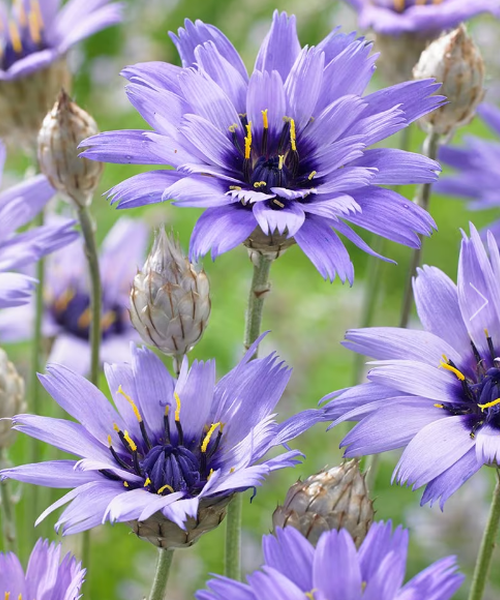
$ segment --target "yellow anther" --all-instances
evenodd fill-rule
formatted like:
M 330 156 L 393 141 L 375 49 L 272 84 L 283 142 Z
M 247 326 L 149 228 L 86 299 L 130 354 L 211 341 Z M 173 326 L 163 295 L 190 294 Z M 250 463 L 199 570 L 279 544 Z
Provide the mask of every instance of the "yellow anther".
M 440 362 L 440 367 L 450 371 L 455 374 L 457 378 L 461 381 L 465 380 L 465 376 L 456 368 L 449 364 L 443 361 Z
M 123 433 L 124 438 L 129 445 L 130 449 L 134 452 L 137 450 L 137 446 L 130 436 L 127 430 Z
M 235 468 L 233 467 L 231 467 L 229 473 L 230 471 L 230 475 L 231 474 L 235 472 Z
M 229 189 L 232 190 L 240 191 L 242 189 L 241 186 L 229 186 Z
M 145 487 L 149 486 L 152 482 L 150 478 L 149 477 L 147 478 L 146 479 L 144 483 L 144 487 Z
M 207 480 L 208 482 L 213 474 L 214 470 L 215 469 L 211 468 L 209 473 L 207 477 Z
M 281 208 L 284 208 L 285 206 L 285 204 L 284 204 L 277 199 L 278 198 L 273 198 L 272 202 L 276 205 Z
M 317 171 L 312 171 L 308 176 L 308 180 L 311 180 L 316 176 L 317 172 Z
M 167 484 L 166 484 L 160 488 L 157 492 L 157 494 L 163 494 L 161 493 L 167 489 L 172 493 L 174 492 L 174 491 L 173 487 Z
M 79 328 L 84 329 L 88 327 L 90 325 L 91 321 L 91 312 L 89 308 L 86 308 L 82 313 L 78 319 L 77 324 Z
M 488 330 L 486 327 L 484 330 L 485 335 L 488 339 L 489 336 L 490 338 Z
M 229 129 L 229 132 L 234 133 L 235 133 L 238 126 L 235 122 L 234 124 L 230 125 L 228 129 Z
M 120 433 L 120 429 L 116 423 L 114 423 L 113 426 L 114 431 L 118 433 L 119 431 Z
M 37 3 L 32 0 L 31 5 L 31 9 L 28 16 L 29 28 L 31 37 L 35 44 L 40 44 L 42 40 L 41 37 L 41 32 L 42 26 L 40 18 L 39 7 L 38 10 L 34 7 Z
M 246 135 L 244 139 L 245 147 L 245 159 L 249 159 L 250 158 L 252 142 L 252 134 L 251 130 L 252 122 L 250 121 L 246 126 L 247 135 Z
M 124 392 L 121 385 L 120 384 L 117 393 L 118 393 L 124 396 L 125 398 L 130 404 L 136 417 L 139 422 L 142 422 L 142 417 L 139 411 L 139 410 L 134 402 L 131 397 Z
M 110 436 L 109 434 L 107 438 L 109 447 L 112 447 L 112 439 L 111 435 Z
M 165 408 L 165 413 L 164 413 L 166 417 L 168 416 L 170 408 L 171 407 L 167 404 Z
M 4 595 L 4 600 L 9 600 L 10 596 L 10 592 L 5 592 Z
M 484 411 L 486 409 L 497 405 L 500 404 L 500 398 L 498 398 L 494 400 L 484 404 L 483 405 L 479 404 L 478 405 L 479 408 Z
M 437 408 L 441 408 L 440 409 L 444 408 L 444 405 L 442 404 L 434 404 L 433 406 Z
M 105 331 L 109 328 L 116 322 L 117 318 L 116 312 L 111 310 L 112 311 L 108 311 L 102 316 L 101 321 L 101 328 L 104 332 Z
M 14 48 L 15 53 L 20 54 L 23 49 L 19 32 L 18 28 L 15 22 L 11 20 L 9 23 L 9 32 L 12 44 L 13 50 Z
M 175 391 L 174 393 L 174 397 L 176 402 L 175 419 L 176 423 L 180 421 L 180 419 L 181 401 L 179 396 Z
M 254 182 L 253 187 L 256 188 L 265 187 L 267 185 L 265 181 L 256 181 L 258 182 Z
M 278 169 L 281 170 L 282 170 L 284 165 L 285 155 L 278 155 L 279 162 L 278 163 Z
M 268 129 L 268 109 L 266 109 L 261 111 L 263 120 L 263 125 L 264 129 Z
M 296 152 L 296 133 L 295 122 L 293 118 L 291 118 L 290 121 L 290 142 L 292 151 Z
M 212 436 L 215 431 L 221 424 L 222 423 L 218 422 L 216 423 L 211 425 L 205 437 L 201 446 L 201 452 L 204 453 L 206 452 L 210 441 Z
M 129 483 L 125 481 L 124 480 L 123 484 L 125 488 L 129 488 Z
M 314 593 L 318 590 L 314 589 L 310 591 L 305 593 L 306 597 L 310 599 L 310 600 L 314 600 Z
M 400 12 L 404 11 L 405 7 L 405 0 L 394 0 L 394 6 L 396 11 Z
M 60 312 L 64 311 L 67 307 L 69 303 L 75 295 L 75 291 L 69 288 L 68 288 L 59 296 L 54 303 L 54 307 L 56 312 Z

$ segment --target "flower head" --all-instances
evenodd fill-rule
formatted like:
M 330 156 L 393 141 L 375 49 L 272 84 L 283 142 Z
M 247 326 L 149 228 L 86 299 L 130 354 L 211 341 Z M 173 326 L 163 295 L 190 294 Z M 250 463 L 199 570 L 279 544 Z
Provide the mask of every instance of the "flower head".
M 65 365 L 83 374 L 87 374 L 90 368 L 91 351 L 89 341 L 90 317 L 90 287 L 83 241 L 80 237 L 62 251 L 54 253 L 47 261 L 44 293 L 45 305 L 43 328 L 45 336 L 55 338 L 48 361 Z M 130 290 L 137 267 L 143 260 L 147 244 L 148 230 L 144 223 L 123 217 L 117 221 L 104 240 L 101 252 L 100 265 L 103 294 L 102 299 L 101 354 L 104 361 L 118 361 L 128 359 L 130 341 L 137 337 L 131 324 L 128 311 Z M 35 308 L 33 304 L 4 312 L 0 317 L 0 331 L 2 339 L 10 342 L 28 339 L 31 334 Z
M 417 310 L 424 331 L 395 328 L 372 328 L 347 331 L 344 346 L 378 361 L 368 374 L 369 382 L 329 396 L 338 396 L 326 406 L 327 416 L 336 420 L 334 424 L 347 420 L 360 421 L 342 441 L 347 456 L 366 455 L 404 447 L 404 451 L 395 469 L 394 479 L 417 488 L 426 485 L 421 504 L 441 498 L 441 506 L 469 478 L 483 466 L 498 463 L 500 455 L 500 251 L 492 235 L 488 234 L 489 257 L 475 228 L 471 225 L 471 238 L 463 237 L 460 255 L 457 286 L 438 268 L 425 266 L 414 280 L 414 291 Z
M 367 149 L 440 105 L 444 98 L 432 94 L 440 87 L 431 80 L 411 82 L 362 96 L 376 66 L 369 42 L 334 31 L 317 46 L 300 48 L 294 18 L 275 12 L 270 30 L 261 47 L 251 77 L 231 42 L 214 26 L 188 21 L 172 38 L 180 54 L 183 68 L 163 63 L 143 63 L 124 69 L 129 99 L 155 131 L 126 130 L 102 133 L 83 142 L 84 156 L 106 162 L 170 165 L 175 168 L 140 174 L 117 185 L 109 193 L 122 209 L 172 199 L 178 205 L 206 208 L 193 230 L 190 247 L 191 261 L 211 251 L 213 258 L 243 243 L 259 251 L 276 254 L 295 241 L 326 279 L 353 280 L 353 266 L 338 232 L 369 253 L 374 253 L 347 223 L 349 222 L 413 248 L 419 244 L 417 233 L 429 235 L 435 225 L 430 215 L 395 192 L 377 186 L 436 181 L 439 164 L 423 156 L 394 149 Z
M 16 555 L 12 553 L 0 553 L 0 594 L 1 598 L 23 600 L 43 598 L 43 600 L 78 600 L 85 575 L 85 570 L 69 552 L 61 561 L 61 544 L 50 543 L 46 540 L 39 539 L 34 547 L 30 557 L 26 573 Z
M 488 12 L 500 18 L 500 7 L 496 0 L 448 0 L 347 0 L 359 14 L 359 23 L 362 28 L 372 28 L 377 32 L 385 34 L 398 35 L 408 32 L 413 32 L 426 37 L 434 37 L 443 31 L 456 27 L 460 22 L 465 21 L 481 13 Z
M 2 476 L 36 484 L 73 489 L 48 509 L 40 518 L 71 501 L 55 525 L 66 533 L 74 533 L 91 528 L 105 521 L 146 522 L 149 518 L 158 517 L 186 530 L 205 506 L 257 485 L 272 471 L 296 464 L 300 451 L 290 450 L 269 460 L 262 460 L 269 449 L 285 444 L 322 418 L 321 410 L 308 410 L 280 424 L 274 420 L 274 410 L 290 378 L 290 371 L 273 354 L 252 361 L 259 339 L 234 369 L 215 384 L 215 361 L 194 362 L 190 368 L 185 357 L 178 380 L 173 379 L 158 357 L 149 350 L 132 348 L 132 363 L 105 365 L 105 372 L 116 408 L 87 380 L 65 367 L 50 364 L 47 375 L 39 376 L 43 386 L 77 422 L 30 415 L 19 415 L 13 418 L 14 428 L 78 456 L 81 460 L 64 460 L 27 465 L 4 470 Z M 168 547 L 171 540 L 165 539 L 161 546 Z
M 373 598 L 377 600 L 448 600 L 461 585 L 464 578 L 456 572 L 455 557 L 447 557 L 433 564 L 403 586 L 409 533 L 400 526 L 393 533 L 391 523 L 380 522 L 373 524 L 358 551 L 349 533 L 345 530 L 323 532 L 316 548 L 293 527 L 277 531 L 277 537 L 270 535 L 264 536 L 262 543 L 265 563 L 261 571 L 257 571 L 247 577 L 248 585 L 223 577 L 219 577 L 208 582 L 209 591 L 199 591 L 196 595 L 197 600 L 233 600 L 237 597 L 247 600 L 302 600 L 306 598 L 313 600 L 342 600 L 346 598 Z

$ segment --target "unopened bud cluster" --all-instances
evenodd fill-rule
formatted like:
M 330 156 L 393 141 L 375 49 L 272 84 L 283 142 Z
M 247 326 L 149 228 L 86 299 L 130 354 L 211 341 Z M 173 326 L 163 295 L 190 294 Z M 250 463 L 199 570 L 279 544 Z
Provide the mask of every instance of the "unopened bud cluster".
M 24 412 L 25 408 L 24 394 L 25 390 L 23 379 L 18 373 L 13 363 L 9 361 L 6 353 L 0 348 L 0 419 L 9 419 L 18 414 Z M 9 420 L 0 420 L 0 448 L 7 448 L 12 444 L 15 438 L 15 431 L 11 429 L 11 424 Z
M 93 118 L 76 104 L 63 90 L 60 94 L 52 110 L 46 115 L 38 136 L 38 159 L 40 168 L 55 189 L 67 196 L 79 208 L 90 205 L 94 193 L 99 183 L 103 168 L 103 163 L 86 159 L 79 156 L 78 145 L 86 138 L 98 133 L 98 128 Z
M 358 548 L 366 536 L 374 516 L 373 504 L 369 497 L 364 477 L 360 471 L 358 461 L 352 460 L 309 477 L 304 481 L 298 481 L 289 489 L 283 506 L 278 506 L 273 515 L 273 525 L 275 529 L 291 526 L 298 530 L 315 546 L 323 532 L 334 529 L 338 530 L 344 527 L 350 534 Z
M 420 121 L 424 128 L 436 134 L 448 136 L 457 128 L 468 123 L 474 115 L 477 107 L 482 100 L 484 95 L 483 83 L 484 79 L 484 62 L 478 49 L 471 38 L 467 33 L 464 24 L 449 33 L 443 35 L 429 45 L 427 49 L 423 51 L 419 61 L 413 71 L 415 79 L 423 79 L 432 77 L 443 84 L 439 92 L 447 97 L 448 103 L 423 117 Z
M 180 357 L 187 353 L 201 338 L 208 322 L 211 308 L 208 279 L 204 271 L 191 263 L 183 253 L 178 242 L 168 236 L 162 228 L 155 237 L 153 247 L 142 270 L 135 277 L 130 298 L 130 311 L 132 323 L 146 344 L 155 346 L 166 355 Z

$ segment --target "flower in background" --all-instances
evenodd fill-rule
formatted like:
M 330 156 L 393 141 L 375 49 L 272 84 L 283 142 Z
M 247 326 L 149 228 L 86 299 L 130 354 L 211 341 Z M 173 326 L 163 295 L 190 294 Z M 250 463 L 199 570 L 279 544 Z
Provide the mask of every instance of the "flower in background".
M 417 575 L 404 586 L 403 582 L 405 573 L 409 533 L 400 526 L 392 533 L 392 523 L 379 522 L 372 525 L 361 547 L 357 550 L 349 533 L 345 530 L 323 532 L 316 548 L 294 528 L 278 529 L 276 538 L 272 535 L 264 535 L 262 543 L 265 563 L 261 571 L 257 571 L 247 577 L 248 585 L 220 576 L 208 582 L 209 591 L 199 591 L 196 595 L 197 600 L 232 600 L 237 597 L 247 600 L 301 600 L 307 598 L 318 600 L 352 598 L 373 598 L 379 600 L 448 600 L 461 587 L 464 577 L 458 573 L 454 557 L 447 557 L 435 563 Z
M 37 261 L 43 256 L 72 242 L 79 234 L 73 229 L 74 221 L 67 220 L 56 225 L 49 225 L 32 228 L 19 234 L 17 229 L 28 224 L 44 207 L 56 193 L 42 174 L 13 186 L 0 193 L 0 308 L 17 306 L 28 302 L 33 288 L 36 281 L 30 277 L 12 271 L 26 266 Z M 4 145 L 0 141 L 0 180 L 6 156 Z
M 198 523 L 207 531 L 204 510 L 211 514 L 211 528 L 217 527 L 224 515 L 225 506 L 233 494 L 259 485 L 270 472 L 297 464 L 301 452 L 292 449 L 264 461 L 264 455 L 272 448 L 286 444 L 322 418 L 322 410 L 307 410 L 279 424 L 275 421 L 275 407 L 284 391 L 291 373 L 274 354 L 251 361 L 262 336 L 252 346 L 238 365 L 215 384 L 215 361 L 193 362 L 191 368 L 184 358 L 178 380 L 174 379 L 158 357 L 151 350 L 132 347 L 132 363 L 105 365 L 105 372 L 116 410 L 101 391 L 83 377 L 61 365 L 49 365 L 48 374 L 39 376 L 43 386 L 62 408 L 78 422 L 31 415 L 19 415 L 13 418 L 14 428 L 80 457 L 80 460 L 58 460 L 4 469 L 1 476 L 50 487 L 73 489 L 44 512 L 40 519 L 70 501 L 55 526 L 66 534 L 75 533 L 97 526 L 105 521 L 129 522 L 139 536 L 163 547 L 192 544 L 200 534 Z
M 437 192 L 470 199 L 469 208 L 473 210 L 479 210 L 500 207 L 500 173 L 498 169 L 500 158 L 500 140 L 482 139 L 475 136 L 465 136 L 466 144 L 464 148 L 445 146 L 440 148 L 439 157 L 442 162 L 449 165 L 457 171 L 455 174 L 446 176 L 437 184 L 435 189 Z M 483 104 L 478 107 L 477 111 L 486 124 L 496 134 L 500 137 L 500 109 L 488 104 Z M 488 227 L 499 241 L 500 239 L 500 220 Z
M 76 558 L 69 553 L 60 560 L 61 554 L 61 544 L 50 543 L 46 540 L 39 539 L 34 547 L 30 557 L 26 573 L 16 555 L 12 553 L 0 553 L 0 597 L 7 599 L 34 599 L 55 600 L 59 599 L 70 600 L 78 600 L 86 572 Z
M 43 327 L 44 337 L 55 337 L 48 361 L 64 365 L 82 374 L 87 374 L 90 368 L 91 349 L 89 344 L 90 312 L 90 297 L 87 262 L 85 257 L 83 240 L 79 237 L 75 242 L 48 258 L 46 266 L 44 296 L 45 304 Z M 103 294 L 102 301 L 102 332 L 101 355 L 104 362 L 126 360 L 129 356 L 130 341 L 137 337 L 129 319 L 129 295 L 134 276 L 145 255 L 148 235 L 146 224 L 123 217 L 117 221 L 103 242 L 100 263 Z M 22 341 L 30 338 L 36 308 L 32 304 L 3 312 L 0 316 L 0 336 L 4 342 Z
M 353 281 L 353 265 L 339 233 L 370 254 L 375 254 L 347 222 L 413 248 L 420 244 L 418 234 L 429 235 L 436 224 L 427 213 L 392 190 L 382 188 L 378 185 L 435 182 L 440 166 L 422 155 L 387 148 L 367 149 L 442 104 L 444 97 L 432 95 L 440 86 L 431 80 L 410 82 L 363 96 L 375 68 L 371 47 L 364 39 L 334 31 L 316 47 L 300 47 L 294 18 L 275 11 L 271 29 L 259 51 L 253 73 L 249 77 L 241 59 L 229 40 L 213 26 L 187 20 L 177 35 L 170 34 L 182 58 L 183 68 L 160 62 L 142 63 L 125 69 L 122 74 L 130 81 L 127 90 L 130 101 L 155 131 L 123 130 L 102 133 L 83 142 L 83 156 L 106 162 L 173 166 L 174 170 L 157 170 L 137 175 L 117 185 L 108 193 L 121 209 L 173 199 L 177 205 L 205 208 L 194 229 L 190 246 L 190 260 L 196 260 L 210 251 L 213 258 L 243 243 L 257 250 L 275 256 L 295 241 L 325 278 Z
M 500 264 L 500 252 L 491 232 L 487 237 L 488 255 L 472 223 L 470 238 L 463 236 L 459 261 L 457 286 L 438 268 L 425 266 L 414 280 L 415 303 L 424 331 L 395 328 L 371 328 L 347 331 L 344 346 L 361 354 L 372 357 L 377 361 L 367 375 L 369 382 L 344 391 L 331 393 L 326 399 L 337 397 L 325 407 L 326 416 L 335 420 L 334 425 L 344 421 L 360 421 L 342 441 L 341 446 L 348 446 L 345 455 L 351 457 L 372 454 L 405 447 L 392 478 L 415 488 L 426 485 L 421 503 L 440 501 L 441 507 L 458 488 L 484 465 L 495 465 L 500 459 Z

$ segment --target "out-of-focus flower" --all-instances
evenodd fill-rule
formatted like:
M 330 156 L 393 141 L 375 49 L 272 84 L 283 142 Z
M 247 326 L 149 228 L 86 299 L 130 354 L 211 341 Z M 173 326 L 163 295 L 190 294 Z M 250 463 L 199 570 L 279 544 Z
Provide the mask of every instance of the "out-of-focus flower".
M 38 135 L 38 160 L 40 168 L 54 187 L 72 201 L 77 208 L 88 206 L 99 183 L 104 164 L 79 157 L 77 148 L 78 144 L 84 139 L 98 132 L 97 124 L 91 116 L 72 101 L 65 91 L 61 90 L 58 99 L 50 112 L 46 115 Z
M 47 260 L 44 295 L 45 308 L 43 326 L 44 336 L 55 338 L 48 361 L 67 366 L 82 374 L 87 374 L 90 368 L 91 349 L 89 343 L 89 332 L 91 320 L 88 269 L 82 238 L 78 238 L 75 242 L 53 255 Z M 128 311 L 130 290 L 135 272 L 142 261 L 146 250 L 148 230 L 144 223 L 126 218 L 122 218 L 117 221 L 104 240 L 101 253 L 100 264 L 103 294 L 102 299 L 102 331 L 101 352 L 102 360 L 106 362 L 126 360 L 129 356 L 130 341 L 137 337 L 130 321 Z M 35 310 L 34 304 L 19 307 L 0 313 L 0 336 L 4 342 L 22 341 L 30 338 Z
M 299 530 L 315 546 L 322 533 L 331 529 L 347 529 L 358 548 L 366 536 L 374 517 L 373 504 L 369 496 L 364 477 L 360 471 L 358 462 L 353 460 L 344 462 L 340 465 L 308 477 L 305 481 L 298 481 L 288 490 L 283 507 L 279 505 L 273 514 L 273 525 L 275 529 L 291 526 Z
M 0 23 L 2 34 L 2 44 L 0 58 L 0 110 L 2 117 L 0 124 L 0 137 L 9 137 L 17 143 L 34 144 L 39 127 L 45 115 L 54 102 L 61 87 L 69 88 L 70 78 L 65 56 L 70 47 L 81 40 L 121 20 L 122 4 L 106 0 L 69 0 L 62 8 L 60 0 L 13 0 L 10 10 L 3 0 L 0 4 Z
M 353 281 L 353 265 L 338 232 L 369 253 L 375 254 L 347 222 L 414 248 L 420 243 L 417 233 L 429 236 L 435 224 L 426 212 L 393 191 L 378 186 L 436 181 L 439 166 L 436 162 L 417 154 L 387 148 L 367 149 L 441 105 L 443 97 L 432 94 L 440 87 L 431 80 L 407 83 L 362 96 L 374 72 L 376 56 L 370 56 L 371 43 L 334 31 L 315 47 L 301 49 L 293 17 L 275 12 L 269 33 L 259 51 L 253 73 L 249 77 L 241 59 L 229 40 L 216 27 L 187 20 L 177 35 L 171 35 L 182 59 L 183 68 L 164 63 L 143 63 L 124 69 L 129 99 L 155 131 L 122 130 L 102 133 L 85 141 L 84 156 L 105 162 L 172 165 L 174 170 L 158 170 L 134 176 L 111 189 L 109 193 L 122 209 L 172 199 L 179 205 L 206 208 L 193 230 L 189 254 L 193 261 L 211 251 L 213 258 L 245 242 L 259 252 L 276 254 L 295 241 L 325 278 Z
M 0 553 L 0 596 L 8 600 L 9 598 L 23 600 L 28 598 L 50 600 L 78 600 L 85 575 L 85 570 L 75 557 L 68 553 L 61 561 L 61 544 L 50 543 L 46 540 L 39 539 L 34 547 L 25 573 L 19 560 L 14 553 Z
M 498 166 L 500 159 L 500 140 L 488 140 L 473 136 L 465 136 L 466 144 L 463 148 L 448 146 L 441 147 L 439 153 L 439 159 L 444 163 L 456 169 L 457 173 L 443 178 L 436 186 L 436 192 L 470 199 L 469 208 L 473 210 L 479 210 L 500 207 L 500 173 Z M 481 104 L 477 110 L 478 114 L 497 136 L 500 136 L 500 110 L 492 105 L 488 104 Z M 488 227 L 499 241 L 500 239 L 500 220 Z
M 427 114 L 420 119 L 419 123 L 426 129 L 440 135 L 448 136 L 452 135 L 456 128 L 466 124 L 473 118 L 477 107 L 482 100 L 484 95 L 483 83 L 484 79 L 484 62 L 478 49 L 462 24 L 456 29 L 440 37 L 429 45 L 423 52 L 413 71 L 415 79 L 425 79 L 432 76 L 443 84 L 440 91 L 447 97 L 448 103 L 440 107 L 431 114 Z
M 218 525 L 224 516 L 225 507 L 232 495 L 259 485 L 271 471 L 296 465 L 301 454 L 298 450 L 289 450 L 268 460 L 262 460 L 269 449 L 286 444 L 322 418 L 322 411 L 311 409 L 292 417 L 280 425 L 274 420 L 275 408 L 292 373 L 274 354 L 251 361 L 261 337 L 252 346 L 239 364 L 216 384 L 214 361 L 189 363 L 184 357 L 178 380 L 173 379 L 159 358 L 151 350 L 132 347 L 132 363 L 105 365 L 105 371 L 116 409 L 99 390 L 84 378 L 63 366 L 51 365 L 40 379 L 46 390 L 77 422 L 30 415 L 19 415 L 13 418 L 14 428 L 80 457 L 82 459 L 45 462 L 6 469 L 0 473 L 5 477 L 51 487 L 75 488 L 44 512 L 40 519 L 70 501 L 55 526 L 66 534 L 87 530 L 107 520 L 130 523 L 138 535 L 162 547 L 190 545 L 204 532 Z
M 405 447 L 394 473 L 394 480 L 417 488 L 426 485 L 421 503 L 440 501 L 441 507 L 458 488 L 483 466 L 498 463 L 500 455 L 499 415 L 500 402 L 500 252 L 492 234 L 488 232 L 489 257 L 472 223 L 470 238 L 463 237 L 459 261 L 457 286 L 438 268 L 425 266 L 414 280 L 414 292 L 417 311 L 425 331 L 396 328 L 371 328 L 347 331 L 345 347 L 377 360 L 376 366 L 368 372 L 368 382 L 345 391 L 331 394 L 324 399 L 335 397 L 326 407 L 326 415 L 337 423 L 350 420 L 359 422 L 343 440 L 342 446 L 348 446 L 345 455 L 351 457 L 372 454 Z
M 340 598 L 373 598 L 379 600 L 449 600 L 465 579 L 456 571 L 455 557 L 447 557 L 433 564 L 404 585 L 408 540 L 408 532 L 399 526 L 393 533 L 391 522 L 373 524 L 358 551 L 349 533 L 345 530 L 338 531 L 334 530 L 323 533 L 316 548 L 293 527 L 277 531 L 277 538 L 271 535 L 263 537 L 264 566 L 261 571 L 257 571 L 247 577 L 248 585 L 223 577 L 218 577 L 208 582 L 209 591 L 199 591 L 196 595 L 197 600 L 233 600 L 237 597 L 247 600 L 302 600 L 306 598 L 321 600 Z
M 56 192 L 42 174 L 29 179 L 0 193 L 0 308 L 18 306 L 29 301 L 35 280 L 23 274 L 10 272 L 35 262 L 43 256 L 72 242 L 79 234 L 73 229 L 74 221 L 66 220 L 62 223 L 33 228 L 18 234 L 17 229 L 27 224 L 40 212 Z M 0 180 L 6 156 L 5 148 L 0 141 Z
M 211 308 L 208 279 L 204 271 L 191 263 L 183 253 L 178 241 L 168 236 L 162 228 L 156 235 L 152 249 L 143 268 L 135 277 L 130 296 L 130 314 L 132 323 L 145 343 L 154 346 L 167 355 L 182 358 L 201 338 L 208 322 Z
M 9 361 L 8 357 L 5 351 L 0 348 L 0 449 L 9 447 L 13 442 L 15 438 L 15 433 L 11 427 L 10 419 L 17 414 L 24 411 L 26 407 L 24 394 L 25 390 L 23 378 L 19 375 L 13 363 Z

